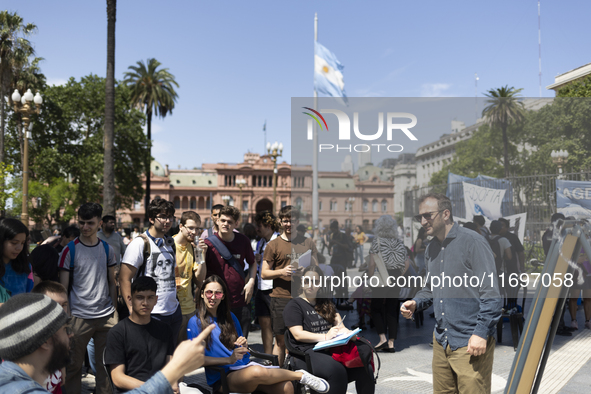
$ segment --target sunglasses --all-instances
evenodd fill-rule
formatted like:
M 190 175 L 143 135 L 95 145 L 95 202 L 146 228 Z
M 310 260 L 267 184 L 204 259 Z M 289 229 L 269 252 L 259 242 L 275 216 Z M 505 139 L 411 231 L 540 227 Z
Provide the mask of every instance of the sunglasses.
M 224 294 L 222 291 L 217 291 L 208 290 L 204 291 L 204 293 L 207 298 L 210 299 L 215 296 L 216 299 L 220 299 L 222 298 Z
M 437 215 L 433 215 L 431 214 L 437 213 L 437 214 L 443 211 L 444 210 L 437 210 L 439 211 L 434 211 L 416 215 L 415 214 L 414 218 L 417 222 L 421 222 L 423 217 L 426 220 L 430 220 L 434 219 Z

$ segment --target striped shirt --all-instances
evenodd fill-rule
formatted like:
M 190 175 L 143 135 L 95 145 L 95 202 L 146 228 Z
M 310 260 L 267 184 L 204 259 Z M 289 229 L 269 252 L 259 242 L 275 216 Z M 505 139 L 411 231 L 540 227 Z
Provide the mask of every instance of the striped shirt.
M 371 245 L 369 252 L 371 254 L 379 254 L 381 251 L 383 262 L 388 270 L 395 270 L 404 271 L 405 263 L 407 256 L 407 252 L 403 243 L 397 238 L 387 238 L 375 237 Z

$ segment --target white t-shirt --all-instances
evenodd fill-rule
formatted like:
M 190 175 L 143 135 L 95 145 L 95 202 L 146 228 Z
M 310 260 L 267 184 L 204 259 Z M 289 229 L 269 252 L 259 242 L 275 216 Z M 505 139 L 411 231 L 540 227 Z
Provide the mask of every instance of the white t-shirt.
M 153 277 L 157 284 L 157 289 L 158 301 L 152 312 L 154 314 L 159 314 L 167 316 L 173 314 L 179 305 L 176 295 L 175 268 L 176 264 L 175 256 L 172 245 L 167 245 L 165 241 L 159 248 L 149 236 L 151 252 L 146 262 L 144 276 Z M 121 262 L 130 265 L 138 269 L 136 276 L 137 278 L 141 273 L 141 269 L 144 262 L 144 238 L 137 236 L 128 246 Z M 173 238 L 168 238 L 173 242 Z
M 261 254 L 261 260 L 258 266 L 259 281 L 258 285 L 260 290 L 269 290 L 273 289 L 273 279 L 265 280 L 261 278 L 262 260 L 263 261 L 264 252 L 268 243 L 278 237 L 280 233 L 275 232 L 272 236 L 268 242 L 263 238 L 260 239 L 258 243 L 255 250 L 255 254 Z
M 95 319 L 110 315 L 115 309 L 109 293 L 108 268 L 117 264 L 113 248 L 109 247 L 108 263 L 104 245 L 100 240 L 93 246 L 86 246 L 76 237 L 74 252 L 75 257 L 72 289 L 69 296 L 69 302 L 72 316 L 84 319 Z M 67 245 L 61 252 L 58 264 L 59 268 L 68 271 L 70 270 L 70 251 Z
M 493 235 L 493 240 L 498 239 L 499 247 L 500 245 L 501 254 L 501 258 L 504 258 L 505 251 L 506 249 L 511 247 L 510 241 L 507 239 L 503 237 L 496 235 L 494 237 Z

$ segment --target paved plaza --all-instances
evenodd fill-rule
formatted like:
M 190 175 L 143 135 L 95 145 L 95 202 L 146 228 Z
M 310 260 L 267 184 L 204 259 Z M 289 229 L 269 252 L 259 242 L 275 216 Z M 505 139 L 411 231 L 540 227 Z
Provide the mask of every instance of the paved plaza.
M 395 343 L 396 353 L 378 353 L 382 363 L 375 394 L 394 393 L 432 393 L 432 372 L 431 367 L 432 349 L 430 345 L 435 320 L 429 317 L 432 307 L 424 312 L 424 324 L 417 328 L 415 323 L 400 316 L 398 338 Z M 552 348 L 552 352 L 548 361 L 539 393 L 549 394 L 554 393 L 589 393 L 589 377 L 591 373 L 591 329 L 580 328 L 572 337 L 556 336 Z M 492 383 L 492 393 L 503 393 L 515 354 L 512 343 L 510 325 L 506 322 L 503 331 L 503 343 L 496 344 Z M 185 382 L 206 385 L 204 369 L 200 368 L 186 377 Z M 249 342 L 255 350 L 262 351 L 261 331 L 254 331 L 249 334 Z M 362 335 L 374 344 L 378 344 L 378 335 L 368 324 L 368 329 L 363 331 Z M 358 317 L 355 310 L 340 312 L 347 315 L 345 322 L 348 327 L 357 323 Z M 84 393 L 91 393 L 94 386 L 94 376 L 88 375 L 84 380 Z M 579 322 L 584 322 L 583 310 L 579 309 L 577 317 Z M 359 274 L 357 269 L 350 269 L 347 274 L 354 276 Z M 350 383 L 348 393 L 356 393 L 354 384 Z M 531 300 L 526 300 L 525 312 L 528 313 Z M 566 321 L 570 322 L 568 312 Z M 366 254 L 370 245 L 366 245 Z M 326 256 L 329 262 L 330 257 Z

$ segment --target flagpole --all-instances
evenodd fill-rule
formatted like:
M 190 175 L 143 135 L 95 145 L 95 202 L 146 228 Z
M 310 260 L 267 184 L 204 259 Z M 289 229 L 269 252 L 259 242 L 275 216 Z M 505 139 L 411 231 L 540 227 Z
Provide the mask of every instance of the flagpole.
M 319 222 L 319 210 L 318 201 L 319 197 L 318 192 L 318 137 L 316 124 L 313 124 L 313 179 L 312 184 L 313 188 L 312 195 L 312 211 L 313 231 L 314 235 L 319 234 L 320 229 L 318 228 Z M 314 26 L 314 41 L 316 44 L 318 37 L 318 20 L 317 13 L 315 13 Z M 315 73 L 314 74 L 314 109 L 317 110 L 318 100 L 316 88 Z M 314 60 L 314 70 L 315 68 L 315 58 Z

